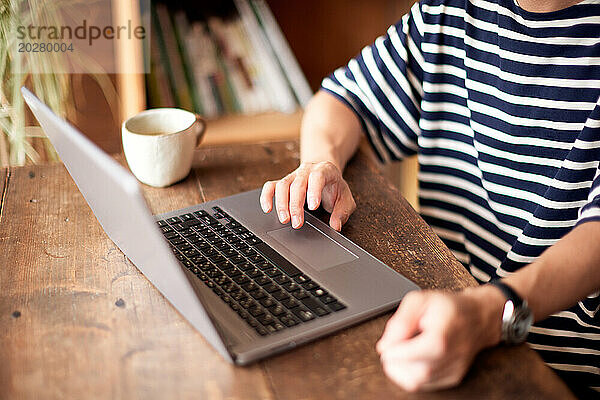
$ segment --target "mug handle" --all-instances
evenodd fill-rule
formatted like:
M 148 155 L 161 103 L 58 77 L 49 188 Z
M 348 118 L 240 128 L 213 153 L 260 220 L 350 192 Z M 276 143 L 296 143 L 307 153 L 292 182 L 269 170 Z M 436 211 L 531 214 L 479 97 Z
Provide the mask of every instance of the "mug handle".
M 200 131 L 198 132 L 196 142 L 196 149 L 200 146 L 202 139 L 206 131 L 207 123 L 205 119 L 201 116 L 199 114 L 195 114 L 196 120 L 195 122 L 200 123 L 201 125 Z

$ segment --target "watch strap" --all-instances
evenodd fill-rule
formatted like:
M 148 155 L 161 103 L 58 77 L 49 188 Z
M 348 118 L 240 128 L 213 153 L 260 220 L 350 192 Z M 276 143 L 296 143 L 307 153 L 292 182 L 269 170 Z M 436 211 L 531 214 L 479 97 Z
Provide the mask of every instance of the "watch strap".
M 517 308 L 522 306 L 524 302 L 522 298 L 508 285 L 499 279 L 492 279 L 489 283 L 495 286 L 500 289 L 507 299 L 512 301 Z

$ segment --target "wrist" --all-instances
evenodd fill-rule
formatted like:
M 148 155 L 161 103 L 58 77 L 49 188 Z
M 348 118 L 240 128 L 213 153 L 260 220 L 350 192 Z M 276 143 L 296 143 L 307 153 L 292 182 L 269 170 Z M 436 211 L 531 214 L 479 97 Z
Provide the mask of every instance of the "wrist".
M 304 163 L 315 164 L 324 162 L 333 164 L 341 173 L 343 171 L 343 167 L 339 157 L 334 154 L 329 152 L 325 153 L 316 154 L 313 152 L 309 152 L 312 154 L 306 155 L 301 155 L 300 163 Z
M 481 336 L 480 340 L 483 348 L 495 346 L 500 343 L 501 339 L 502 325 L 502 315 L 504 306 L 506 299 L 500 290 L 490 285 L 481 285 L 481 286 L 465 289 L 463 293 L 471 302 L 475 303 L 476 309 L 478 311 L 477 320 Z

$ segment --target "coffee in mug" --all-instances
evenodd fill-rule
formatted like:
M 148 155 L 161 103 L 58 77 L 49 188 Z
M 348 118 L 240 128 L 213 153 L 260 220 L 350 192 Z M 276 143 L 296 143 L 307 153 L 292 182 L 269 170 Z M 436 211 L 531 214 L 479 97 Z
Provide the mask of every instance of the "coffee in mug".
M 206 122 L 198 115 L 178 108 L 157 108 L 140 112 L 122 123 L 122 137 L 124 153 L 129 167 L 138 180 L 151 186 L 160 187 L 168 186 L 183 179 L 189 174 L 192 164 L 194 151 L 199 145 L 206 129 Z

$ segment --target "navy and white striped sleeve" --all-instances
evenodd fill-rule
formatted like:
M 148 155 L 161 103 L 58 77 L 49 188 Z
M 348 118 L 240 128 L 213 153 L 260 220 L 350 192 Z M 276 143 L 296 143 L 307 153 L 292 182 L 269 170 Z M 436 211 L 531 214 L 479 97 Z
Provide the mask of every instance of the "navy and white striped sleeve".
M 588 202 L 582 207 L 580 211 L 577 226 L 584 222 L 593 221 L 600 221 L 600 169 L 597 169 L 596 174 L 591 187 L 590 192 L 588 196 Z
M 408 155 L 416 154 L 417 148 L 417 138 L 419 134 L 420 102 L 422 97 L 423 59 L 420 47 L 423 35 L 418 27 L 422 27 L 421 11 L 418 3 L 399 22 L 388 29 L 386 35 L 377 38 L 373 44 L 364 48 L 359 55 L 349 61 L 347 65 L 338 69 L 323 80 L 321 89 L 331 93 L 351 108 L 358 116 L 370 142 L 380 160 L 384 162 L 401 159 Z
M 587 202 L 579 211 L 577 225 L 590 221 L 600 221 L 600 98 L 595 107 L 585 124 L 584 130 L 578 139 L 575 143 L 574 147 L 580 147 L 586 149 L 588 156 L 585 161 L 585 166 L 591 169 L 595 168 L 595 172 L 589 192 Z

